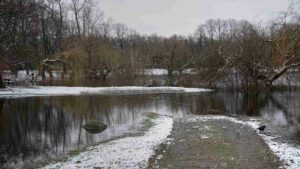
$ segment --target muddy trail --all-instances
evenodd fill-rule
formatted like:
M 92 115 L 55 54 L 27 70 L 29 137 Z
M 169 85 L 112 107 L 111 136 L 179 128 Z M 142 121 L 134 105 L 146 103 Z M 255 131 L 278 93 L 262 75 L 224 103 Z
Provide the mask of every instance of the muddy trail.
M 281 165 L 281 161 L 276 157 L 263 140 L 256 132 L 255 130 L 247 126 L 226 120 L 191 121 L 177 120 L 174 123 L 172 132 L 168 139 L 168 141 L 161 145 L 159 149 L 157 149 L 155 155 L 150 158 L 148 168 L 181 168 L 179 169 L 188 168 L 210 168 L 247 169 L 278 169 Z

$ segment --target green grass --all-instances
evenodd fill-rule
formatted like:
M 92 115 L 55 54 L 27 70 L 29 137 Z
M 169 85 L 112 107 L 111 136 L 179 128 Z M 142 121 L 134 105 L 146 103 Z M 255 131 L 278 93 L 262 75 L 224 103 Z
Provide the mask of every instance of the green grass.
M 143 129 L 144 131 L 147 130 L 153 126 L 154 124 L 153 120 L 159 116 L 158 114 L 153 112 L 148 112 L 150 113 L 146 113 L 144 121 L 142 122 L 143 126 Z

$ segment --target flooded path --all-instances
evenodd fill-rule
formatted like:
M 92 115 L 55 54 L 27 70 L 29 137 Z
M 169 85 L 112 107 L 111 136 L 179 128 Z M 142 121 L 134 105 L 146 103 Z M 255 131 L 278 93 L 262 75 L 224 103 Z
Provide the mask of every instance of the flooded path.
M 222 168 L 249 169 L 262 169 L 260 168 L 276 169 L 281 166 L 281 162 L 269 148 L 262 138 L 258 135 L 254 129 L 242 124 L 235 123 L 226 119 L 210 119 L 212 120 L 189 121 L 181 120 L 175 121 L 171 135 L 168 137 L 168 141 L 161 145 L 160 149 L 158 149 L 156 153 L 151 159 L 148 168 L 172 168 L 176 169 L 185 168 Z
M 151 129 L 148 123 L 146 113 L 154 112 L 163 117 L 171 118 L 174 122 L 173 129 L 169 138 L 173 138 L 174 143 L 180 147 L 191 145 L 192 149 L 197 149 L 193 145 L 197 144 L 201 147 L 202 155 L 215 156 L 211 163 L 220 166 L 233 166 L 238 168 L 241 164 L 248 165 L 247 161 L 242 160 L 248 158 L 247 153 L 242 154 L 254 143 L 259 144 L 262 150 L 266 150 L 266 145 L 282 160 L 287 164 L 288 168 L 296 168 L 300 166 L 300 133 L 300 92 L 275 92 L 270 95 L 262 95 L 255 97 L 246 97 L 239 93 L 214 92 L 196 93 L 187 93 L 125 94 L 103 95 L 57 96 L 14 97 L 0 98 L 0 168 L 35 168 L 54 161 L 51 159 L 60 159 L 83 153 L 90 148 L 103 145 L 105 147 L 111 143 L 118 145 L 122 140 L 131 137 L 134 141 L 148 133 L 145 128 Z M 188 122 L 183 120 L 191 116 L 196 118 L 209 115 L 220 117 L 229 115 L 237 116 L 239 120 L 236 124 L 231 122 L 217 123 L 212 121 L 208 123 Z M 230 159 L 219 159 L 216 154 L 210 154 L 210 148 L 206 146 L 205 140 L 214 147 L 223 143 L 230 148 L 230 153 L 237 163 L 231 163 Z M 107 129 L 99 134 L 91 134 L 85 131 L 82 126 L 90 120 L 97 120 L 107 125 Z M 248 121 L 255 118 L 261 125 L 267 125 L 267 133 L 259 136 L 253 129 L 241 128 L 241 121 Z M 165 166 L 168 159 L 177 149 L 164 149 L 170 156 L 158 160 L 157 164 Z M 269 166 L 272 154 L 269 159 L 263 160 L 260 166 Z M 191 151 L 189 155 L 186 148 L 179 151 L 187 156 L 196 155 Z M 180 141 L 182 137 L 190 138 L 192 139 L 186 143 Z M 216 136 L 216 144 L 212 139 L 211 135 Z M 199 130 L 207 125 L 209 130 Z M 275 167 L 280 164 L 276 158 Z M 165 139 L 161 139 L 158 144 L 163 143 Z M 156 164 L 150 160 L 150 166 Z M 160 158 L 159 149 L 156 157 Z M 255 148 L 251 153 L 258 152 Z M 154 152 L 156 146 L 151 146 Z M 224 126 L 231 126 L 225 130 Z M 103 166 L 108 165 L 103 161 Z M 238 129 L 242 131 L 237 134 Z M 152 159 L 157 159 L 154 155 Z

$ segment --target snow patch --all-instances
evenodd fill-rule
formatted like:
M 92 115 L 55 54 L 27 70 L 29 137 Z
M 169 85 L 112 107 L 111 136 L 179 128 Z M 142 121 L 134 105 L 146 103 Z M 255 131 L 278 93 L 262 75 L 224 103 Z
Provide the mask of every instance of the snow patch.
M 91 147 L 86 151 L 76 156 L 72 157 L 65 162 L 56 163 L 45 167 L 45 169 L 62 168 L 68 169 L 71 168 L 91 168 L 95 167 L 108 168 L 129 168 L 133 169 L 138 168 L 146 168 L 148 164 L 148 159 L 153 155 L 155 150 L 162 142 L 166 141 L 168 135 L 170 135 L 173 126 L 173 122 L 172 118 L 162 116 L 154 120 L 155 126 L 151 128 L 147 131 L 145 135 L 136 137 L 128 137 L 116 140 L 95 146 Z
M 168 75 L 168 70 L 166 69 L 144 69 L 143 74 L 146 75 L 152 75 L 157 76 Z M 182 74 L 194 75 L 198 74 L 198 70 L 193 68 L 186 68 L 188 69 L 184 69 L 182 72 Z M 177 70 L 173 71 L 173 74 L 179 74 L 179 72 L 180 71 Z
M 291 169 L 299 169 L 300 167 L 300 147 L 285 143 L 279 142 L 275 140 L 277 137 L 261 134 L 256 130 L 259 126 L 259 122 L 255 119 L 251 119 L 250 121 L 243 121 L 232 117 L 222 116 L 206 115 L 202 115 L 204 116 L 193 116 L 187 119 L 185 119 L 189 122 L 205 121 L 214 120 L 228 120 L 232 122 L 244 125 L 250 126 L 251 128 L 255 129 L 257 133 L 261 136 L 268 145 L 273 152 L 280 158 L 280 160 L 284 161 L 285 165 L 284 168 Z
M 207 139 L 211 137 L 207 135 L 201 135 L 201 139 Z
M 39 75 L 39 71 L 37 70 L 30 70 L 28 74 L 27 74 L 26 70 L 22 70 L 17 72 L 17 76 L 14 75 L 11 71 L 7 70 L 6 70 L 4 71 L 3 72 L 3 77 L 4 79 L 8 79 L 12 82 L 28 82 L 32 83 L 32 73 L 34 76 L 34 82 L 43 80 L 41 79 L 43 78 Z M 62 76 L 62 72 L 60 71 L 52 71 L 53 78 L 51 79 L 60 79 Z M 47 79 L 50 78 L 50 74 L 47 72 L 45 72 L 45 75 Z M 66 76 L 67 78 L 67 75 Z
M 144 75 L 167 75 L 168 73 L 167 69 L 144 69 Z
M 284 168 L 289 169 L 299 169 L 300 167 L 300 147 L 298 146 L 294 146 L 290 144 L 279 142 L 278 142 L 274 140 L 278 137 L 276 136 L 271 136 L 263 134 L 260 134 L 260 135 L 268 145 L 273 152 L 282 160 L 283 160 L 285 164 Z M 245 123 L 255 129 L 259 128 L 259 124 L 256 120 L 252 120 Z
M 52 86 L 34 86 L 32 87 L 13 87 L 0 90 L 0 97 L 19 97 L 42 96 L 52 96 L 75 95 L 81 95 L 96 94 L 100 95 L 111 94 L 143 94 L 164 93 L 191 93 L 208 92 L 213 91 L 209 89 L 197 88 L 172 87 L 145 87 L 135 86 L 113 87 L 74 87 Z

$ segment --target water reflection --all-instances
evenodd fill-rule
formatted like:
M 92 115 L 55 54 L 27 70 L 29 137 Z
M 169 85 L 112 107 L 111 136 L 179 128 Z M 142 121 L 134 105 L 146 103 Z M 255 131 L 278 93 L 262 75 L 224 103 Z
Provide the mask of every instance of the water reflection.
M 290 138 L 292 142 L 292 144 L 295 140 L 299 145 L 300 141 L 300 92 L 276 92 L 269 96 L 268 102 L 267 103 L 262 109 L 259 114 L 265 119 L 269 121 L 273 124 L 274 127 L 277 127 L 277 131 L 281 133 L 280 135 L 281 135 L 285 138 Z
M 252 96 L 244 96 L 240 93 L 216 93 L 194 94 L 157 94 L 153 95 L 89 96 L 39 97 L 0 100 L 0 163 L 6 165 L 13 161 L 24 160 L 41 156 L 57 155 L 79 147 L 84 147 L 102 141 L 122 136 L 139 132 L 143 121 L 144 112 L 156 112 L 173 116 L 179 118 L 188 114 L 207 114 L 209 109 L 213 109 L 240 115 L 253 116 L 259 116 L 271 122 L 281 130 L 283 128 L 283 134 L 293 140 L 300 140 L 300 92 L 278 92 L 271 94 L 264 94 Z M 92 119 L 100 121 L 109 126 L 103 133 L 93 135 L 86 132 L 82 127 L 85 122 Z
M 139 99 L 123 97 L 119 99 L 115 99 L 115 97 L 100 97 L 86 96 L 84 97 L 67 97 L 29 98 L 1 100 L 2 110 L 0 114 L 0 149 L 1 163 L 6 163 L 6 161 L 11 161 L 12 157 L 20 157 L 25 158 L 36 155 L 56 155 L 74 148 L 81 147 L 122 135 L 136 132 L 141 122 L 143 109 L 149 107 L 142 102 L 139 102 Z M 99 120 L 109 126 L 103 133 L 94 135 L 88 133 L 81 128 L 85 122 L 91 119 Z

